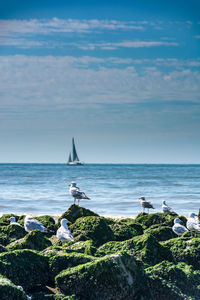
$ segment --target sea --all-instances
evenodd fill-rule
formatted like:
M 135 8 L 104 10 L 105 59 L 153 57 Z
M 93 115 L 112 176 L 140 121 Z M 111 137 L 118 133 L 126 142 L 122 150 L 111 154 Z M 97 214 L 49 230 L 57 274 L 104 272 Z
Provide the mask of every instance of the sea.
M 73 202 L 73 198 L 69 193 L 69 182 L 75 181 L 78 187 L 82 189 L 91 200 L 81 200 L 80 205 L 104 216 L 134 216 L 142 211 L 139 199 L 142 195 L 152 202 L 155 208 L 153 212 L 162 212 L 162 200 L 166 200 L 167 204 L 172 207 L 174 211 L 181 215 L 187 215 L 191 212 L 198 213 L 200 206 L 200 165 L 140 164 L 86 164 L 83 166 L 69 166 L 65 164 L 0 164 L 0 214 L 6 213 L 25 214 L 29 213 L 34 214 L 44 214 L 59 215 L 66 211 Z

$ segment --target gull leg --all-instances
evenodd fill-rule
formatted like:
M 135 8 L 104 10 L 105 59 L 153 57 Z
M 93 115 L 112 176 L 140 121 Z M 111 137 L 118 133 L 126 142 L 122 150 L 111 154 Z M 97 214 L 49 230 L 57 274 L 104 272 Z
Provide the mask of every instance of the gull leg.
M 79 203 L 80 199 L 78 199 L 78 205 L 79 207 Z

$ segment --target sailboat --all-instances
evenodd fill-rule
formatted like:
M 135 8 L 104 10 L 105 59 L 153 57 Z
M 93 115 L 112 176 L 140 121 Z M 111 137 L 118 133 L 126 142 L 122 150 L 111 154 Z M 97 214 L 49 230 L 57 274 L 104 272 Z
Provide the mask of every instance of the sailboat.
M 72 138 L 72 150 L 69 154 L 69 156 L 67 164 L 71 166 L 84 165 L 84 162 L 81 162 L 78 157 L 75 145 L 74 138 Z

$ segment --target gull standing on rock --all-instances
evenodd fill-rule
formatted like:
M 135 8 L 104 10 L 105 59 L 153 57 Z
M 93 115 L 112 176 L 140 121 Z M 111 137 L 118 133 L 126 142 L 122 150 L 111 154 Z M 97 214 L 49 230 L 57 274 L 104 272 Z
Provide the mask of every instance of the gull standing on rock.
M 162 208 L 164 213 L 175 213 L 170 206 L 167 205 L 165 200 L 163 200 L 162 204 Z
M 196 214 L 194 213 L 190 213 L 186 225 L 188 229 L 189 230 L 193 230 L 197 232 L 198 233 L 200 233 L 200 224 Z
M 25 218 L 24 223 L 24 227 L 27 232 L 29 232 L 36 229 L 41 231 L 42 232 L 47 232 L 47 229 L 43 226 L 41 222 L 37 220 L 30 215 L 27 215 Z
M 181 222 L 181 220 L 177 218 L 174 220 L 174 224 L 172 228 L 173 232 L 179 236 L 183 234 L 185 232 L 189 230 L 184 226 L 180 224 Z
M 154 208 L 151 202 L 146 200 L 145 201 L 145 197 L 141 197 L 138 199 L 142 201 L 140 201 L 142 208 L 143 206 L 143 211 L 144 213 L 146 207 L 148 210 L 148 214 L 149 212 L 150 207 L 151 209 L 155 209 Z
M 56 237 L 63 242 L 68 241 L 74 241 L 74 240 L 73 236 L 71 232 L 68 228 L 68 224 L 67 226 L 68 220 L 64 218 L 61 221 L 61 225 L 57 231 L 56 233 Z
M 73 196 L 74 200 L 74 205 L 77 199 L 78 200 L 78 204 L 79 206 L 79 202 L 81 199 L 85 199 L 89 200 L 91 199 L 87 197 L 83 191 L 79 189 L 76 185 L 76 182 L 72 182 L 68 185 L 70 186 L 69 191 L 72 196 Z
M 10 217 L 10 225 L 14 225 L 21 226 L 17 221 L 16 223 L 16 218 L 14 217 Z

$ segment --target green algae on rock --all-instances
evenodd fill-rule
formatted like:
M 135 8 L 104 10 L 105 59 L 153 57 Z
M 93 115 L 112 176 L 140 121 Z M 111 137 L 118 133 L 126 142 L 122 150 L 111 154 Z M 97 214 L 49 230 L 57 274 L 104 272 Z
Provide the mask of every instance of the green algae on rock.
M 192 265 L 195 269 L 200 269 L 200 239 L 199 237 L 195 237 L 191 238 L 191 237 L 183 236 L 183 237 L 172 239 L 161 243 L 170 250 L 172 254 L 173 260 L 176 262 L 184 262 L 188 264 L 188 265 Z
M 0 254 L 0 273 L 4 276 L 10 279 L 14 284 L 23 286 L 24 290 L 27 291 L 33 288 L 37 285 L 44 285 L 48 283 L 49 277 L 49 271 L 48 258 L 43 256 L 40 254 L 32 250 L 16 250 L 14 251 Z
M 70 206 L 66 212 L 62 214 L 58 221 L 58 223 L 59 225 L 62 218 L 66 218 L 68 220 L 73 223 L 79 218 L 81 217 L 92 216 L 100 216 L 94 212 L 90 210 L 79 206 L 75 204 L 74 204 Z
M 67 253 L 69 254 L 57 255 L 56 255 L 50 258 L 49 261 L 50 272 L 53 279 L 56 275 L 57 275 L 62 271 L 68 268 L 71 268 L 81 264 L 84 264 L 91 261 L 95 260 L 95 258 L 91 256 L 87 256 L 83 254 L 77 253 L 70 253 L 72 254 Z
M 163 213 L 155 213 L 153 214 L 141 213 L 135 218 L 135 222 L 141 223 L 140 224 L 144 227 L 142 228 L 146 229 L 153 225 L 157 224 L 161 224 L 167 226 L 173 226 L 174 220 L 177 216 L 178 215 Z
M 115 238 L 113 232 L 108 225 L 103 217 L 89 216 L 85 217 L 78 218 L 74 224 L 72 224 L 70 228 L 75 239 L 75 241 L 85 240 L 92 239 L 97 246 L 98 246 L 111 240 L 115 240 Z
M 114 234 L 115 240 L 120 241 L 128 240 L 129 239 L 133 237 L 138 235 L 138 231 L 125 224 L 115 223 L 111 225 L 110 226 Z
M 92 240 L 88 240 L 86 241 L 79 241 L 70 245 L 65 248 L 68 253 L 72 252 L 83 253 L 86 255 L 94 255 L 95 251 L 96 253 L 97 247 L 96 249 L 94 242 Z
M 138 294 L 142 299 L 142 295 L 145 293 L 146 279 L 141 263 L 135 260 L 135 258 L 125 253 L 118 253 L 113 255 L 104 257 L 95 261 L 66 270 L 60 273 L 56 278 L 56 283 L 61 292 L 67 295 L 74 294 L 82 300 L 107 300 L 116 299 L 120 300 L 125 299 L 137 299 Z
M 14 284 L 7 278 L 1 275 L 0 276 L 0 299 L 3 300 L 27 300 L 27 297 L 24 291 Z
M 145 233 L 149 233 L 155 237 L 158 241 L 165 241 L 173 238 L 177 238 L 177 235 L 173 232 L 171 227 L 167 226 L 157 225 L 153 225 L 149 228 L 144 231 Z
M 152 299 L 157 300 L 163 299 L 168 300 L 175 300 L 179 299 L 182 300 L 189 299 L 200 300 L 200 271 L 193 270 L 193 267 L 183 263 L 174 264 L 170 262 L 164 261 L 152 267 L 150 267 L 145 270 L 147 275 L 149 279 L 150 292 Z
M 142 236 L 138 236 L 126 241 L 120 242 L 109 242 L 101 246 L 97 251 L 95 255 L 98 256 L 114 253 L 121 250 L 125 251 L 130 254 L 133 255 L 148 265 L 153 265 L 158 263 L 162 261 L 163 260 L 172 260 L 172 258 L 170 250 L 166 247 L 165 247 L 158 242 L 157 239 L 150 234 L 143 234 Z
M 8 250 L 25 249 L 30 249 L 40 251 L 52 245 L 50 241 L 45 235 L 46 234 L 39 231 L 41 230 L 34 230 L 30 232 L 24 237 L 25 238 L 16 241 L 8 245 L 7 248 Z

